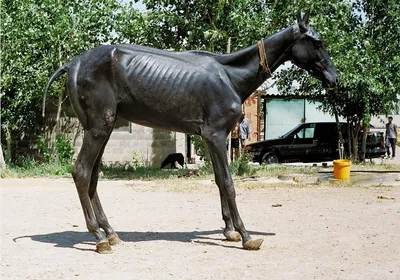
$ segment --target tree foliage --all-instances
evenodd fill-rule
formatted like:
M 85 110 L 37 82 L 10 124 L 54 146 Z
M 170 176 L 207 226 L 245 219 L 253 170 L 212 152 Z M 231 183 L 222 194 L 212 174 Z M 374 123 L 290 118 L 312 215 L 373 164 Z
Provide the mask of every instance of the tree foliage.
M 320 0 L 312 1 L 312 8 L 311 25 L 320 33 L 340 75 L 340 86 L 334 91 L 326 92 L 322 90 L 319 82 L 295 67 L 283 71 L 278 75 L 279 79 L 278 86 L 284 93 L 302 95 L 321 101 L 325 111 L 346 118 L 352 124 L 353 139 L 357 139 L 362 124 L 367 128 L 372 116 L 380 114 L 388 114 L 396 108 L 397 94 L 396 87 L 400 82 L 399 62 L 400 28 L 400 2 L 393 0 L 384 1 L 376 0 L 343 1 L 339 0 L 329 2 Z M 292 14 L 300 7 L 304 8 L 311 3 L 305 0 L 279 1 L 272 9 L 270 14 L 271 22 L 271 28 L 280 27 L 279 19 L 288 14 Z M 354 140 L 353 154 L 357 155 L 357 140 Z M 293 81 L 297 81 L 300 85 L 293 91 Z
M 370 116 L 388 112 L 393 109 L 400 77 L 400 60 L 398 48 L 400 44 L 400 5 L 397 0 L 336 0 L 332 1 L 318 0 L 267 1 L 255 0 L 207 0 L 189 1 L 167 0 L 142 0 L 148 10 L 144 12 L 137 11 L 131 3 L 126 5 L 117 0 L 67 1 L 39 0 L 2 0 L 1 5 L 1 72 L 2 76 L 1 91 L 1 119 L 2 145 L 7 144 L 9 154 L 12 145 L 43 128 L 43 122 L 40 115 L 43 89 L 53 71 L 61 65 L 86 50 L 103 43 L 133 43 L 174 50 L 201 49 L 225 53 L 228 39 L 232 38 L 232 51 L 245 47 L 293 23 L 300 9 L 306 10 L 312 7 L 311 24 L 321 35 L 341 77 L 341 84 L 337 90 L 327 94 L 321 90 L 320 83 L 295 67 L 277 74 L 279 89 L 286 93 L 293 90 L 293 80 L 299 83 L 296 93 L 321 100 L 325 110 L 347 118 L 356 116 L 356 120 L 368 123 Z M 52 87 L 52 95 L 61 103 L 65 94 L 63 85 L 60 81 Z
M 70 1 L 59 1 L 43 0 L 39 1 L 21 0 L 6 0 L 1 2 L 1 39 L 2 43 L 1 64 L 2 79 L 1 90 L 2 143 L 6 144 L 8 156 L 12 158 L 16 156 L 14 148 L 23 140 L 31 139 L 31 135 L 38 134 L 44 127 L 43 120 L 40 114 L 43 89 L 54 70 L 77 55 L 102 43 L 134 43 L 174 50 L 203 49 L 224 52 L 228 37 L 233 37 L 233 48 L 240 48 L 264 36 L 266 13 L 262 2 L 253 0 L 218 1 L 217 5 L 212 1 L 144 1 L 150 11 L 140 12 L 131 5 L 123 5 L 118 0 Z M 52 86 L 51 94 L 59 109 L 64 99 L 65 90 L 61 79 Z
M 15 157 L 15 154 L 11 152 L 20 140 L 28 139 L 31 135 L 39 132 L 43 126 L 43 121 L 40 114 L 44 87 L 53 71 L 73 57 L 92 47 L 111 40 L 112 31 L 117 23 L 115 12 L 119 5 L 118 1 L 99 0 L 91 1 L 62 1 L 44 0 L 40 1 L 20 0 L 6 0 L 1 2 L 1 40 L 2 44 L 1 59 L 1 72 L 2 76 L 1 91 L 1 117 L 2 143 L 7 143 L 9 157 Z M 64 88 L 59 84 L 53 88 L 53 95 L 60 96 L 64 94 Z
M 265 37 L 267 13 L 265 3 L 257 0 L 220 0 L 216 1 L 206 0 L 190 1 L 166 0 L 144 0 L 143 2 L 149 11 L 143 17 L 146 22 L 148 27 L 144 36 L 149 45 L 164 49 L 183 50 L 197 49 L 208 50 L 216 52 L 226 52 L 226 46 L 229 37 L 233 38 L 233 50 L 255 43 L 255 41 Z M 134 28 L 133 23 L 130 27 Z

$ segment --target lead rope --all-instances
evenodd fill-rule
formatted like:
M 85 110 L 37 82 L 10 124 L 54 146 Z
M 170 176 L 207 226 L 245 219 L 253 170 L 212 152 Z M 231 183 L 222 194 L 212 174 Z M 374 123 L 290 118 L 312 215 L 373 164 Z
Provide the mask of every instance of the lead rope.
M 270 77 L 272 76 L 270 69 L 268 65 L 265 49 L 264 45 L 262 41 L 258 41 L 257 43 L 259 51 L 260 63 L 261 66 L 265 73 Z

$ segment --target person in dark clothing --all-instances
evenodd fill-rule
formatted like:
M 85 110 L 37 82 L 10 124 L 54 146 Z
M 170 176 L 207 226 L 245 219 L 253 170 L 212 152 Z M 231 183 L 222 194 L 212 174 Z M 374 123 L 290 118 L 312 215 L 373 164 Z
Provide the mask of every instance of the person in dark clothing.
M 387 154 L 389 158 L 390 156 L 390 146 L 392 150 L 392 151 L 391 155 L 393 160 L 394 157 L 395 159 L 395 154 L 397 138 L 397 125 L 392 122 L 393 121 L 393 117 L 390 116 L 388 119 L 388 123 L 386 125 L 386 129 L 385 138 L 387 142 L 386 144 L 387 150 Z

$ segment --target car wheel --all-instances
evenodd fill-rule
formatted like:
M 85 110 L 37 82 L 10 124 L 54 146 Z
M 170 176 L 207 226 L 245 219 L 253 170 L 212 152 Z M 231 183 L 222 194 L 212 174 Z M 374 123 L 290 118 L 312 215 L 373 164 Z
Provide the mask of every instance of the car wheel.
M 262 162 L 266 164 L 276 164 L 280 162 L 279 157 L 274 153 L 266 153 L 263 157 Z

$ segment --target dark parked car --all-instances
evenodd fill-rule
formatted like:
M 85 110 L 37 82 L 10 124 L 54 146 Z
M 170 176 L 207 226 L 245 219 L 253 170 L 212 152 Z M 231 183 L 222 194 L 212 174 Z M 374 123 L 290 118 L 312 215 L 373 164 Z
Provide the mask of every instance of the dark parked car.
M 307 162 L 314 161 L 334 160 L 339 158 L 338 147 L 338 139 L 337 126 L 335 122 L 320 122 L 316 123 L 304 123 L 297 126 L 277 139 L 273 139 L 252 143 L 246 146 L 247 151 L 253 153 L 253 162 L 265 163 L 267 164 L 284 162 L 299 161 Z M 386 151 L 384 147 L 384 137 L 383 132 L 367 132 L 366 158 L 374 158 L 383 157 Z M 345 143 L 347 142 L 346 124 L 341 122 L 341 127 Z M 361 147 L 361 138 L 360 136 L 359 147 Z M 345 144 L 345 150 L 347 145 Z

